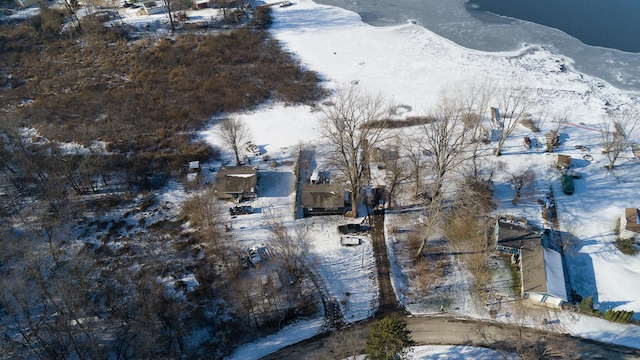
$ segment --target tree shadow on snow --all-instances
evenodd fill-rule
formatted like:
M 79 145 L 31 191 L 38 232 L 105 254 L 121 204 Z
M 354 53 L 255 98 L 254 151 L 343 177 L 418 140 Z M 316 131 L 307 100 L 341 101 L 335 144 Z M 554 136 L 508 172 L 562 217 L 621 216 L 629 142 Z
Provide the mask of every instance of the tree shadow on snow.
M 572 238 L 563 253 L 563 257 L 565 264 L 565 276 L 569 284 L 570 296 L 569 300 L 577 302 L 580 298 L 575 296 L 576 293 L 582 298 L 586 298 L 592 295 L 594 303 L 598 303 L 598 296 L 596 283 L 594 266 L 590 254 L 581 251 L 584 247 L 597 244 L 597 240 L 584 240 L 563 232 L 560 235 L 562 239 Z

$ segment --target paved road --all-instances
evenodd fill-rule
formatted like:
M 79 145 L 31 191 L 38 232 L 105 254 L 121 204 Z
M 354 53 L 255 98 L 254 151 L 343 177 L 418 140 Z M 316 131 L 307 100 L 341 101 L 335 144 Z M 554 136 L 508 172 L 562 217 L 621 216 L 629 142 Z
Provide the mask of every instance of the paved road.
M 501 343 L 513 344 L 519 339 L 543 339 L 559 348 L 572 353 L 583 359 L 590 359 L 627 360 L 640 358 L 640 350 L 632 349 L 559 334 L 543 332 L 528 328 L 519 328 L 512 325 L 457 317 L 447 314 L 435 316 L 423 317 L 417 316 L 405 318 L 408 328 L 412 332 L 412 336 L 418 345 L 461 345 L 491 347 L 500 347 Z M 333 359 L 331 344 L 327 335 L 321 335 L 288 347 L 262 358 L 266 360 L 285 359 Z M 348 331 L 352 332 L 349 336 L 355 354 L 364 352 L 364 343 L 371 320 L 354 325 Z M 395 312 L 399 316 L 404 316 L 399 312 Z

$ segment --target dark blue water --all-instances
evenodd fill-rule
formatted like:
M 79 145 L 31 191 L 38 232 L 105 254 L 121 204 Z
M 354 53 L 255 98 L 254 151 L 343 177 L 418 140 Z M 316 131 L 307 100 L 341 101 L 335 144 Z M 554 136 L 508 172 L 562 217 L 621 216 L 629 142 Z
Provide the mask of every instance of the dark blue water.
M 567 58 L 567 65 L 580 72 L 597 77 L 621 89 L 640 91 L 640 0 L 439 0 L 313 0 L 319 3 L 336 6 L 357 12 L 366 23 L 376 26 L 385 26 L 403 24 L 410 20 L 464 47 L 489 52 L 516 50 L 528 45 L 539 45 L 553 53 Z
M 631 52 L 640 52 L 640 0 L 469 0 L 468 8 L 529 21 L 561 30 L 586 44 L 616 49 Z

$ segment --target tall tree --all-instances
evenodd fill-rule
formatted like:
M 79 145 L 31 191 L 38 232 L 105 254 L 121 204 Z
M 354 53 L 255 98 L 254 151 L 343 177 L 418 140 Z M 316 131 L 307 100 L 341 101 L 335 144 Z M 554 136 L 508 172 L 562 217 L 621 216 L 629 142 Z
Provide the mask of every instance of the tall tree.
M 494 154 L 499 157 L 501 150 L 507 139 L 515 130 L 517 126 L 527 114 L 534 102 L 533 90 L 529 88 L 521 88 L 513 86 L 508 86 L 499 90 L 497 98 L 500 119 L 494 119 L 497 124 L 495 124 L 499 133 L 499 138 L 497 146 L 494 150 Z
M 609 112 L 601 127 L 603 150 L 609 160 L 609 164 L 605 167 L 610 170 L 614 168 L 615 163 L 624 149 L 630 145 L 630 140 L 632 135 L 638 126 L 638 118 L 640 115 L 638 109 L 627 108 L 617 111 L 613 111 Z
M 370 327 L 370 332 L 366 339 L 365 351 L 367 355 L 367 359 L 374 360 L 384 360 L 409 359 L 409 351 L 408 347 L 415 344 L 411 337 L 411 331 L 407 329 L 406 323 L 396 318 L 390 317 L 386 317 Z
M 508 181 L 514 189 L 515 193 L 514 197 L 511 204 L 516 205 L 518 201 L 521 197 L 523 193 L 530 189 L 534 185 L 535 177 L 535 172 L 531 169 L 527 169 L 516 173 L 510 174 Z
M 388 132 L 385 125 L 391 110 L 390 104 L 380 95 L 364 94 L 356 86 L 340 87 L 329 101 L 325 102 L 320 109 L 323 115 L 319 125 L 321 133 L 329 143 L 330 147 L 328 157 L 331 164 L 346 178 L 351 193 L 353 208 L 352 212 L 354 217 L 358 217 L 358 205 L 360 198 L 360 194 L 366 176 L 369 172 L 369 155 L 372 149 L 378 146 L 384 139 Z
M 473 148 L 477 142 L 477 138 L 480 118 L 477 114 L 473 101 L 466 98 L 466 94 L 455 92 L 443 92 L 437 107 L 432 112 L 431 116 L 434 120 L 422 126 L 422 147 L 424 152 L 430 154 L 429 161 L 433 182 L 429 196 L 428 213 L 424 238 L 415 256 L 419 256 L 435 226 L 440 220 L 443 199 L 442 188 L 449 174 L 467 160 L 477 156 L 477 148 Z
M 217 132 L 218 135 L 224 144 L 234 153 L 236 160 L 236 164 L 240 165 L 240 151 L 242 144 L 246 143 L 251 137 L 251 132 L 247 125 L 241 120 L 235 117 L 230 117 L 222 120 L 219 125 Z

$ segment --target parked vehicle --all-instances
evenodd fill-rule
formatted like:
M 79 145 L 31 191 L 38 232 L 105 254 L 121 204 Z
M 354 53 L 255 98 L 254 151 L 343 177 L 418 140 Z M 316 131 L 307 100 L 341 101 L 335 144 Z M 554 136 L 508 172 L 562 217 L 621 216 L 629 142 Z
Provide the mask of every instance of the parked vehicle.
M 246 151 L 255 156 L 261 156 L 262 154 L 262 152 L 259 147 L 251 142 L 247 142 L 245 145 L 245 147 Z
M 361 238 L 356 236 L 350 236 L 346 235 L 348 236 L 341 236 L 341 245 L 346 246 L 357 246 L 361 244 Z
M 253 213 L 253 208 L 250 206 L 237 206 L 229 208 L 229 211 L 231 215 L 236 215 L 249 214 Z
M 257 246 L 251 246 L 253 247 L 249 247 L 248 251 L 249 259 L 252 265 L 255 266 L 261 263 L 262 259 L 259 253 L 259 250 Z
M 369 229 L 368 228 L 359 224 L 347 224 L 345 225 L 340 225 L 338 226 L 338 230 L 340 234 L 353 234 L 363 232 Z

